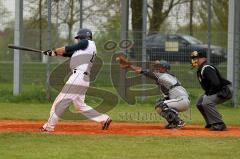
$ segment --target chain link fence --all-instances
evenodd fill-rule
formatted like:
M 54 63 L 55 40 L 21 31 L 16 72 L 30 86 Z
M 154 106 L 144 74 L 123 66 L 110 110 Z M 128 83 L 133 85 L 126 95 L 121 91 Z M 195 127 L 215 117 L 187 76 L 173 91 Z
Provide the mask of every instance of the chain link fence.
M 142 40 L 142 32 L 135 29 L 133 23 L 133 1 L 129 2 L 128 39 L 127 44 L 123 44 L 120 38 L 121 33 L 120 14 L 120 0 L 87 0 L 68 0 L 64 1 L 52 0 L 51 25 L 52 48 L 48 48 L 48 17 L 49 15 L 47 10 L 48 6 L 47 0 L 40 0 L 36 1 L 30 0 L 24 0 L 23 13 L 24 17 L 23 24 L 23 45 L 42 50 L 46 50 L 74 43 L 74 36 L 80 26 L 90 28 L 94 33 L 93 37 L 98 49 L 98 59 L 96 63 L 98 73 L 92 80 L 92 86 L 105 88 L 110 90 L 114 90 L 112 78 L 119 69 L 113 57 L 125 49 L 125 53 L 130 60 L 141 66 L 142 54 L 142 46 L 145 46 L 146 54 L 147 67 L 151 67 L 151 61 L 164 59 L 171 63 L 171 72 L 177 76 L 178 78 L 187 89 L 196 89 L 200 88 L 196 76 L 196 70 L 191 69 L 189 54 L 194 50 L 208 51 L 208 32 L 206 23 L 207 19 L 207 14 L 202 15 L 202 10 L 198 8 L 206 9 L 206 3 L 200 0 L 195 0 L 191 9 L 190 1 L 174 5 L 169 12 L 166 18 L 162 20 L 160 30 L 151 30 L 152 24 L 151 18 L 154 13 L 152 9 L 153 2 L 148 0 L 148 5 L 149 17 L 146 24 L 147 28 L 146 39 Z M 7 45 L 14 42 L 14 31 L 15 5 L 14 0 L 1 0 L 0 4 L 1 11 L 0 26 L 0 79 L 1 87 L 12 90 L 13 84 L 13 50 L 8 49 Z M 30 52 L 22 52 L 23 78 L 22 82 L 23 86 L 23 92 L 28 90 L 31 86 L 37 89 L 45 90 L 47 68 L 43 55 Z M 211 62 L 219 68 L 220 72 L 226 77 L 227 63 L 227 22 L 223 22 L 222 28 L 215 27 L 218 25 L 217 20 L 218 18 L 217 11 L 213 13 L 212 22 L 213 24 L 211 32 Z M 55 80 L 62 80 L 62 74 L 68 74 L 70 70 L 65 69 L 68 59 L 60 57 L 55 58 L 50 58 L 50 72 L 54 71 L 60 65 L 65 66 L 59 73 Z M 167 0 L 163 7 L 163 12 L 170 8 Z M 129 78 L 136 76 L 131 72 L 126 75 Z M 213 0 L 213 11 L 215 7 L 217 0 Z M 62 71 L 68 71 L 68 73 L 60 72 Z M 194 14 L 190 11 L 194 9 Z M 191 21 L 189 17 L 193 17 Z

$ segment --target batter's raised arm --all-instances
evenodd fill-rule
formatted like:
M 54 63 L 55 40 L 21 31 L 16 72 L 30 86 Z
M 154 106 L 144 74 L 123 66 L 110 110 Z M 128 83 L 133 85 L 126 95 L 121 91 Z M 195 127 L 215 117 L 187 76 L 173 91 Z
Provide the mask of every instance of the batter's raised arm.
M 84 40 L 81 40 L 76 44 L 71 45 L 67 46 L 54 49 L 46 51 L 45 54 L 49 56 L 58 56 L 71 57 L 75 51 L 80 50 L 85 50 L 88 46 L 89 43 L 87 39 L 82 39 Z
M 71 57 L 75 51 L 80 50 L 84 50 L 88 47 L 89 43 L 90 42 L 86 39 L 83 39 L 79 41 L 79 43 L 67 46 L 65 46 L 65 50 L 63 54 L 62 55 L 62 56 L 67 57 Z

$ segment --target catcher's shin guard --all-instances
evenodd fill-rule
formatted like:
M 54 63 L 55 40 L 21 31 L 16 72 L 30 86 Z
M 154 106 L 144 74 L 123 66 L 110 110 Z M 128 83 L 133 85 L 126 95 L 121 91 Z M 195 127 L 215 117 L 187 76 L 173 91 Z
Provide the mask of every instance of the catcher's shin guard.
M 162 101 L 160 102 L 158 102 L 155 108 L 158 113 L 167 120 L 168 123 L 177 123 L 181 120 L 178 116 L 178 112 L 175 110 L 171 108 L 169 108 L 167 104 Z

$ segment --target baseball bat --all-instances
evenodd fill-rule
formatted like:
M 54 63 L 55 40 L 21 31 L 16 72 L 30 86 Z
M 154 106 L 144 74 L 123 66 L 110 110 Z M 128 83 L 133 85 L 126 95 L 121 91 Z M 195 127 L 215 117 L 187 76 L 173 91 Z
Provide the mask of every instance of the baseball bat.
M 26 51 L 30 51 L 34 52 L 43 53 L 44 51 L 36 49 L 30 48 L 31 47 L 17 46 L 12 44 L 8 44 L 8 48 L 22 50 Z

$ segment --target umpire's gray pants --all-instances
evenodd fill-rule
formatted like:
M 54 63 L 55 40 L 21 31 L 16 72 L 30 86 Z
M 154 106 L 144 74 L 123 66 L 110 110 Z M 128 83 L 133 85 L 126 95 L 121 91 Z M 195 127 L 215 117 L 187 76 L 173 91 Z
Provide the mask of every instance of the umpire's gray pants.
M 223 99 L 218 97 L 216 94 L 207 96 L 207 95 L 203 94 L 205 95 L 200 96 L 197 102 L 197 107 L 199 111 L 200 111 L 202 115 L 205 120 L 206 124 L 212 124 L 216 123 L 223 122 L 221 114 L 217 111 L 217 104 L 225 103 L 224 102 L 228 99 Z M 231 90 L 233 89 L 231 88 L 230 88 Z

